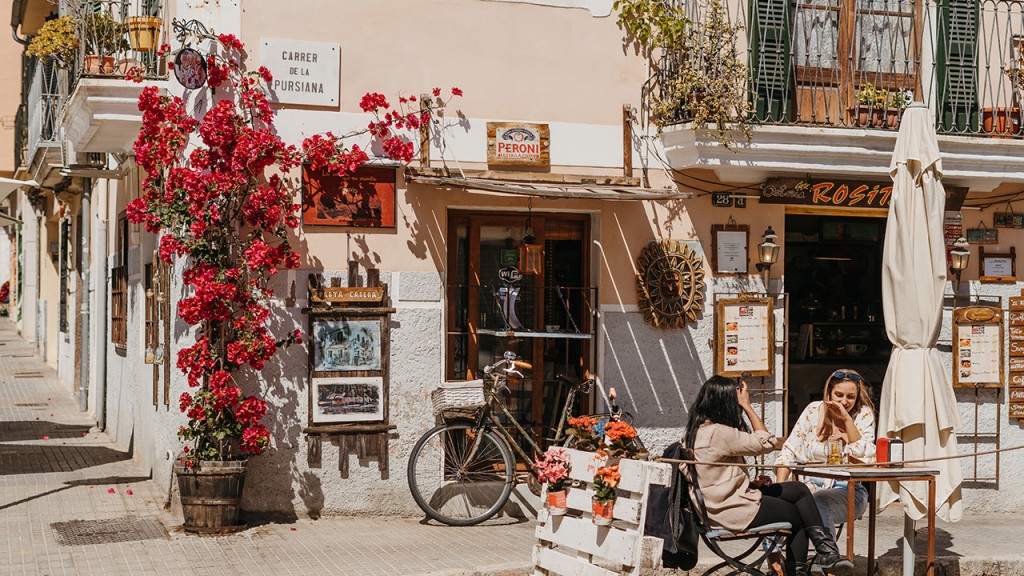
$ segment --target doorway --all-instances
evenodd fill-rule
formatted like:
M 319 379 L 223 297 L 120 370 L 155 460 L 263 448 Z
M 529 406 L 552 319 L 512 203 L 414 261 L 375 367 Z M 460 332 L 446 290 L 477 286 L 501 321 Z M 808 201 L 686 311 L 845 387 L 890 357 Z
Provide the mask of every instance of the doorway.
M 789 351 L 789 394 L 787 398 L 790 428 L 808 403 L 821 399 L 825 381 L 831 372 L 843 368 L 855 369 L 869 381 L 876 405 L 891 350 L 882 315 L 882 255 L 886 218 L 791 214 L 786 216 L 785 253 L 785 286 L 790 298 Z
M 453 211 L 449 213 L 449 244 L 446 295 L 446 380 L 469 380 L 483 377 L 482 368 L 500 359 L 507 349 L 534 366 L 531 372 L 512 382 L 506 402 L 513 416 L 527 429 L 532 429 L 537 442 L 544 439 L 543 429 L 556 427 L 566 388 L 557 380 L 558 375 L 580 378 L 589 367 L 594 354 L 593 311 L 598 301 L 595 287 L 590 286 L 590 216 L 581 214 L 511 213 Z M 581 398 L 581 405 L 587 406 L 590 398 Z

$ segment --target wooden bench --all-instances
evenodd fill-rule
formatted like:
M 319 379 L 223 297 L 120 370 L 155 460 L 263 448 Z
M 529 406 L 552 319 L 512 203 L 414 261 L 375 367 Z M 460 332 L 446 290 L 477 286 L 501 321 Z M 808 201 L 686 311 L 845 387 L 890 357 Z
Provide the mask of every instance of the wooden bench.
M 670 464 L 628 460 L 619 460 L 620 481 L 613 511 L 613 522 L 611 526 L 597 526 L 592 523 L 592 481 L 597 468 L 605 464 L 595 453 L 567 449 L 572 463 L 570 478 L 586 484 L 579 488 L 570 488 L 567 497 L 568 513 L 563 516 L 549 516 L 546 508 L 541 511 L 536 534 L 538 542 L 533 551 L 534 575 L 610 576 L 639 574 L 641 567 L 661 567 L 662 539 L 643 536 L 648 496 L 648 485 L 653 484 L 669 486 L 672 476 Z M 542 498 L 546 501 L 546 486 Z

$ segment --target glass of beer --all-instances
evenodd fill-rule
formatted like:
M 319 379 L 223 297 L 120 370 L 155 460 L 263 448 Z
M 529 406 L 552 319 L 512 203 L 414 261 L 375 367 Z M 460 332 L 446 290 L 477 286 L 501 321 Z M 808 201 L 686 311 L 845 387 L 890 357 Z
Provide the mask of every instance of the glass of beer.
M 831 439 L 826 442 L 827 463 L 834 465 L 841 464 L 843 463 L 844 449 L 843 441 L 840 439 Z

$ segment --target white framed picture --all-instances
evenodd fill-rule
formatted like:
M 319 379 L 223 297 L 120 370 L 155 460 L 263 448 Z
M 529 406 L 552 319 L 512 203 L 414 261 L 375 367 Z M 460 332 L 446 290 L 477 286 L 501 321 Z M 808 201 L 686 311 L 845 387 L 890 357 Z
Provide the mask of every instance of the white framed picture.
M 378 371 L 382 369 L 381 354 L 381 319 L 355 319 L 315 318 L 312 324 L 312 340 L 314 351 L 313 372 L 351 372 Z
M 340 377 L 338 378 L 312 378 L 313 396 L 311 419 L 314 424 L 326 424 L 356 422 L 371 422 L 384 420 L 384 407 L 387 401 L 382 377 Z

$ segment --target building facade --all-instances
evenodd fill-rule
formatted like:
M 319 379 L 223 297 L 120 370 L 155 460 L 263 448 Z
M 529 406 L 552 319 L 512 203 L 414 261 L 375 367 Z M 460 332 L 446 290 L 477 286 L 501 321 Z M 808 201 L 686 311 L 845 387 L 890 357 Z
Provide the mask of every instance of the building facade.
M 247 391 L 267 398 L 272 449 L 250 462 L 244 509 L 268 515 L 419 514 L 402 473 L 415 440 L 435 423 L 429 394 L 441 382 L 477 379 L 482 368 L 510 348 L 535 366 L 508 399 L 517 418 L 532 425 L 553 425 L 560 399 L 557 375 L 598 374 L 604 390 L 614 387 L 653 452 L 680 438 L 695 391 L 712 373 L 750 371 L 769 427 L 782 434 L 835 368 L 856 367 L 880 388 L 888 355 L 881 310 L 880 263 L 885 227 L 887 175 L 901 108 L 907 99 L 924 101 L 935 113 L 950 200 L 949 231 L 990 228 L 1024 188 L 1014 74 L 1017 34 L 1001 12 L 924 2 L 884 13 L 815 11 L 772 1 L 723 4 L 727 22 L 745 24 L 734 44 L 752 99 L 750 142 L 737 132 L 693 127 L 698 99 L 662 112 L 663 131 L 648 124 L 654 101 L 666 102 L 674 74 L 698 63 L 676 54 L 646 58 L 617 23 L 611 0 L 334 3 L 299 0 L 287 4 L 259 1 L 198 7 L 186 2 L 88 2 L 116 18 L 159 16 L 161 40 L 176 54 L 185 45 L 176 35 L 187 21 L 239 37 L 247 47 L 248 67 L 272 67 L 279 136 L 292 145 L 315 133 L 358 131 L 371 119 L 358 105 L 365 92 L 409 96 L 457 87 L 463 92 L 434 121 L 414 160 L 405 166 L 379 161 L 361 176 L 375 191 L 358 197 L 343 183 L 296 170 L 296 202 L 303 204 L 303 223 L 296 234 L 302 265 L 276 276 L 273 329 L 307 332 L 307 345 L 285 349 L 264 371 L 246 373 Z M 209 89 L 185 89 L 153 47 L 115 50 L 112 69 L 86 72 L 80 60 L 64 69 L 43 58 L 24 59 L 24 133 L 17 175 L 41 185 L 20 194 L 19 325 L 96 420 L 161 483 L 171 487 L 178 428 L 185 422 L 176 399 L 189 388 L 172 361 L 195 336 L 172 312 L 181 290 L 181 266 L 165 269 L 154 257 L 156 238 L 124 217 L 143 176 L 133 160 L 133 143 L 142 123 L 136 102 L 144 85 L 183 98 L 192 110 L 209 106 Z M 332 428 L 315 376 L 348 364 L 376 338 L 386 359 L 379 390 L 387 400 L 381 419 L 386 448 L 373 451 Z M 387 286 L 385 325 L 351 338 L 311 312 L 310 275 L 341 288 Z M 1003 388 L 962 388 L 963 449 L 1022 443 Z M 1014 476 L 993 479 L 1021 464 L 1011 452 L 966 471 L 968 509 L 1006 511 L 1019 504 Z M 1003 283 L 981 282 L 977 247 L 959 285 L 963 305 L 1021 293 L 1013 272 Z M 752 311 L 770 328 L 760 357 L 744 358 L 736 339 L 746 335 L 725 317 Z M 22 38 L 32 37 L 56 10 L 43 0 L 16 2 L 12 23 Z M 999 50 L 955 49 L 938 41 L 951 26 L 967 26 L 976 42 L 999 33 Z M 758 244 L 769 227 L 782 249 L 775 265 L 760 267 Z M 1017 228 L 1000 228 L 991 252 L 1001 256 L 1024 239 Z M 710 19 L 707 3 L 683 6 L 696 27 Z M 346 206 L 316 204 L 317 189 L 348 198 Z M 952 298 L 943 338 L 952 371 Z M 124 80 L 126 68 L 141 67 L 143 83 Z M 365 139 L 355 139 L 380 161 L 384 152 Z M 205 55 L 214 43 L 191 39 L 189 45 Z M 604 399 L 594 393 L 581 408 L 600 409 Z

